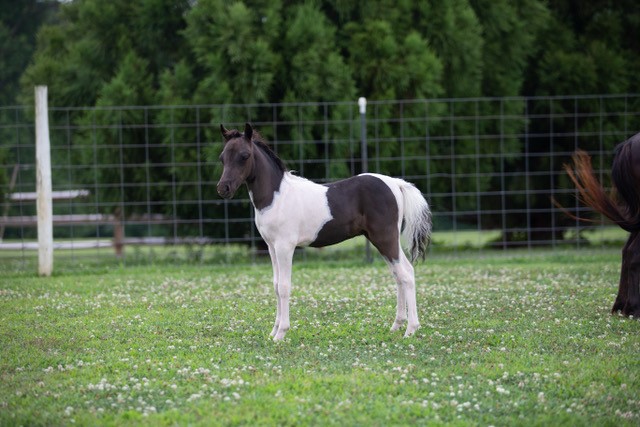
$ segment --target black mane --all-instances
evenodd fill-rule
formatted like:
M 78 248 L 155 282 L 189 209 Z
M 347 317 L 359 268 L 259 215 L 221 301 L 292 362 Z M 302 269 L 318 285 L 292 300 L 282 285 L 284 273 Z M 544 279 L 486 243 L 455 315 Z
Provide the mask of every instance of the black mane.
M 264 139 L 258 132 L 254 130 L 252 137 L 252 142 L 259 148 L 271 159 L 281 172 L 286 172 L 287 170 L 286 166 L 284 163 L 269 146 Z M 238 134 L 243 135 L 239 133 L 239 131 Z

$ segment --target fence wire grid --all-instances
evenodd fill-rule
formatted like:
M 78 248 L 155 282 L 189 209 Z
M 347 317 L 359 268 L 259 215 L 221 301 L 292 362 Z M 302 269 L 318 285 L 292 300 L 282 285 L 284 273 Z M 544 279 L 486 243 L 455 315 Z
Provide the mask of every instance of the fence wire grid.
M 81 108 L 49 107 L 49 119 L 54 197 L 54 238 L 57 249 L 70 249 L 73 256 L 82 257 L 86 248 L 117 258 L 142 246 L 186 245 L 193 249 L 214 245 L 231 257 L 238 246 L 256 254 L 265 248 L 253 223 L 253 211 L 245 189 L 232 200 L 222 200 L 214 190 L 222 169 L 217 160 L 223 145 L 219 125 L 240 129 L 249 121 L 295 173 L 322 184 L 366 171 L 401 177 L 417 185 L 430 203 L 434 216 L 435 244 L 431 250 L 500 249 L 590 245 L 584 234 L 608 225 L 605 221 L 588 225 L 569 218 L 554 205 L 554 200 L 575 213 L 589 217 L 589 210 L 579 205 L 575 190 L 562 168 L 576 149 L 584 149 L 592 156 L 594 168 L 604 186 L 610 187 L 610 168 L 614 147 L 640 130 L 640 96 L 636 94 L 612 95 L 408 100 L 370 101 L 362 117 L 357 102 L 318 102 L 275 104 L 172 106 L 125 106 Z M 33 258 L 36 245 L 35 202 L 27 193 L 35 191 L 35 157 L 34 110 L 33 106 L 0 107 L 0 255 L 19 263 Z M 363 134 L 367 163 L 363 165 Z

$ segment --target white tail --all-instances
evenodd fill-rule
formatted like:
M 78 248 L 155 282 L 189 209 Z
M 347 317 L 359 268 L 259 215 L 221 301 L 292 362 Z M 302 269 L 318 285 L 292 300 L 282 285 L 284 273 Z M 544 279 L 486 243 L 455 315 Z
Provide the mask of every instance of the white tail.
M 413 184 L 403 181 L 400 187 L 403 195 L 404 213 L 402 235 L 409 246 L 410 259 L 413 264 L 418 258 L 425 258 L 427 249 L 431 241 L 432 223 L 432 217 L 429 205 L 420 191 Z

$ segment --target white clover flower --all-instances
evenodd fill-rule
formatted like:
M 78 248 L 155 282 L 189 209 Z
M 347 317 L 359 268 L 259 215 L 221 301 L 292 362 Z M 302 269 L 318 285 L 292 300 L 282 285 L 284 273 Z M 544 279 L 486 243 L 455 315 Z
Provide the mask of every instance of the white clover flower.
M 496 392 L 500 394 L 509 395 L 510 393 L 510 392 L 501 386 L 497 386 L 496 388 Z

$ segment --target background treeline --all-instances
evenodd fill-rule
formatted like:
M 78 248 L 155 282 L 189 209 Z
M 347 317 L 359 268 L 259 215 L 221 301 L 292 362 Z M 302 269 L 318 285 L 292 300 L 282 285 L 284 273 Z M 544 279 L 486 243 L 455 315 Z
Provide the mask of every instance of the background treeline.
M 16 2 L 0 0 L 0 104 L 32 104 L 34 84 L 47 84 L 50 105 L 60 107 L 101 107 L 131 105 L 198 105 L 225 104 L 231 107 L 198 110 L 198 121 L 212 123 L 210 130 L 169 129 L 162 124 L 195 121 L 189 109 L 163 109 L 149 116 L 146 110 L 82 110 L 53 119 L 83 126 L 94 124 L 94 132 L 80 132 L 55 143 L 72 144 L 79 163 L 96 156 L 106 164 L 167 164 L 167 150 L 148 150 L 143 141 L 175 145 L 176 141 L 219 141 L 216 124 L 252 122 L 312 123 L 317 116 L 336 124 L 332 128 L 296 125 L 260 128 L 267 139 L 319 141 L 299 148 L 292 144 L 278 146 L 283 158 L 337 158 L 330 168 L 306 166 L 306 177 L 332 180 L 358 171 L 350 157 L 359 156 L 345 140 L 348 134 L 348 108 L 279 108 L 275 118 L 272 109 L 233 108 L 235 104 L 354 101 L 361 95 L 371 100 L 493 97 L 623 93 L 638 93 L 640 82 L 640 7 L 635 0 L 611 1 L 470 0 L 376 1 L 352 0 L 299 1 L 259 0 L 234 1 L 212 0 L 76 0 L 64 3 L 30 0 Z M 520 137 L 524 132 L 545 132 L 548 125 L 556 133 L 602 128 L 620 129 L 622 118 L 596 114 L 603 109 L 596 101 L 578 106 L 586 118 L 577 123 L 527 123 L 523 120 L 432 121 L 428 133 L 443 141 L 432 145 L 429 154 L 436 157 L 449 154 L 458 156 L 454 172 L 450 162 L 432 162 L 429 172 L 443 176 L 481 172 L 487 175 L 471 183 L 453 178 L 430 183 L 431 192 L 488 192 L 500 185 L 489 173 L 516 170 L 533 172 L 530 178 L 513 179 L 513 187 L 538 188 L 549 188 L 550 171 L 562 167 L 541 156 L 525 167 L 525 154 L 550 152 L 550 145 Z M 105 183 L 97 196 L 107 211 L 132 201 L 129 214 L 164 199 L 160 185 L 156 195 L 131 185 L 125 192 L 119 183 L 148 179 L 158 182 L 216 181 L 215 171 L 173 168 L 114 168 L 92 170 L 90 179 Z M 377 137 L 389 143 L 376 147 L 385 158 L 421 157 L 424 143 L 411 144 L 412 137 L 424 137 L 424 123 L 398 124 L 392 117 L 424 116 L 425 112 L 390 104 L 377 109 Z M 552 106 L 516 101 L 503 102 L 432 103 L 429 117 L 521 117 L 524 111 L 576 111 L 576 106 L 557 101 Z M 424 162 L 384 162 L 378 171 L 393 175 L 424 175 Z M 196 162 L 213 155 L 205 145 L 172 153 L 173 159 Z M 540 240 L 549 238 L 549 212 L 530 218 L 512 217 L 514 223 L 540 224 Z M 477 207 L 477 196 L 442 201 L 441 209 L 471 211 Z M 214 188 L 183 187 L 184 197 L 215 198 Z M 527 211 L 549 205 L 549 195 L 534 193 L 527 202 Z M 496 143 L 507 156 L 483 163 L 480 172 L 473 156 L 496 153 Z M 554 151 L 573 151 L 575 139 L 551 141 Z M 0 149 L 0 160 L 7 164 L 15 163 L 15 152 Z M 480 149 L 473 139 L 458 138 L 473 133 L 497 137 L 484 139 Z M 185 219 L 200 214 L 186 204 L 176 213 Z M 124 145 L 135 147 L 125 152 L 107 148 L 96 155 L 95 147 Z M 508 195 L 510 206 L 524 206 L 523 195 Z M 611 111 L 625 111 L 626 106 L 607 105 Z M 407 143 L 392 143 L 400 134 Z M 616 137 L 604 144 L 613 147 Z M 72 178 L 83 181 L 81 172 Z M 506 238 L 519 239 L 515 232 Z
M 636 1 L 446 0 L 392 0 L 370 1 L 354 0 L 294 1 L 151 0 L 127 1 L 76 0 L 66 3 L 29 0 L 18 2 L 3 0 L 0 15 L 2 105 L 29 101 L 33 84 L 46 82 L 51 89 L 51 103 L 56 106 L 250 103 L 293 101 L 350 100 L 364 94 L 370 99 L 389 99 L 638 92 L 639 80 L 634 75 L 640 64 L 640 8 Z M 18 93 L 20 75 L 22 92 Z

